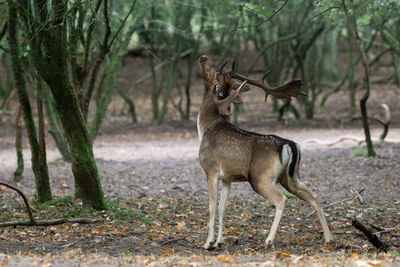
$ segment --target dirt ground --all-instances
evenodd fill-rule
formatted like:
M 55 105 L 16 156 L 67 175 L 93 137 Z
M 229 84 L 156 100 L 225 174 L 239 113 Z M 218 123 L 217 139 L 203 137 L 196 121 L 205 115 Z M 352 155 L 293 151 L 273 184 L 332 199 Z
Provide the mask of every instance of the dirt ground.
M 250 92 L 245 99 L 245 112 L 238 117 L 241 128 L 262 133 L 272 133 L 297 141 L 302 149 L 301 175 L 304 183 L 320 196 L 335 242 L 325 247 L 320 225 L 311 208 L 301 200 L 290 198 L 287 203 L 274 249 L 265 248 L 264 243 L 274 216 L 274 209 L 270 202 L 255 194 L 248 183 L 233 184 L 227 207 L 224 233 L 227 243 L 221 248 L 206 252 L 202 247 L 207 235 L 208 209 L 205 176 L 197 161 L 199 144 L 195 121 L 179 122 L 177 113 L 171 112 L 165 124 L 160 126 L 150 122 L 149 98 L 143 97 L 140 90 L 136 93 L 140 124 L 131 124 L 127 114 L 120 111 L 123 104 L 117 99 L 113 100 L 108 117 L 93 146 L 105 194 L 112 206 L 112 210 L 100 212 L 89 210 L 73 199 L 74 185 L 70 165 L 61 160 L 51 138 L 47 137 L 49 170 L 54 201 L 46 207 L 32 201 L 36 217 L 43 218 L 87 216 L 96 219 L 95 223 L 87 225 L 70 224 L 48 227 L 30 227 L 0 228 L 0 266 L 7 266 L 85 266 L 92 265 L 109 266 L 134 265 L 223 265 L 227 264 L 305 266 L 321 265 L 372 266 L 399 266 L 400 259 L 400 106 L 398 97 L 389 85 L 373 91 L 369 104 L 371 116 L 378 116 L 380 102 L 388 103 L 392 113 L 392 124 L 385 143 L 377 144 L 381 130 L 379 124 L 372 124 L 372 136 L 378 156 L 374 158 L 364 157 L 365 147 L 349 139 L 334 145 L 328 145 L 343 137 L 362 140 L 363 134 L 360 122 L 346 116 L 347 94 L 343 91 L 330 98 L 325 108 L 317 108 L 315 120 L 295 120 L 288 116 L 281 122 L 270 116 L 264 116 L 270 109 L 270 103 L 265 104 L 257 93 Z M 16 167 L 13 114 L 3 119 L 0 131 L 0 179 L 13 184 L 12 175 Z M 22 220 L 26 218 L 23 203 L 15 193 L 0 186 L 0 221 Z M 387 253 L 378 253 L 360 232 L 350 225 L 355 217 L 373 230 L 392 249 Z M 30 165 L 29 147 L 24 136 L 24 149 L 25 169 L 22 181 L 16 184 L 31 200 L 35 199 L 34 180 Z M 201 82 L 195 85 L 192 119 L 196 117 L 200 100 Z M 361 203 L 354 190 L 363 191 Z
M 274 249 L 267 249 L 264 244 L 274 213 L 274 208 L 269 202 L 254 193 L 247 183 L 233 184 L 226 214 L 225 234 L 226 244 L 223 248 L 204 252 L 202 245 L 206 238 L 208 218 L 207 193 L 204 175 L 197 161 L 199 143 L 194 123 L 173 122 L 163 126 L 141 125 L 141 131 L 135 131 L 137 126 L 133 125 L 116 134 L 114 129 L 105 129 L 103 134 L 96 140 L 94 149 L 106 197 L 120 205 L 139 212 L 127 218 L 99 217 L 94 213 L 88 215 L 98 220 L 95 224 L 85 226 L 67 225 L 44 228 L 40 227 L 19 227 L 0 230 L 0 260 L 11 266 L 17 262 L 34 261 L 40 266 L 50 263 L 58 266 L 83 263 L 90 264 L 116 265 L 134 263 L 145 265 L 154 261 L 161 265 L 170 265 L 191 263 L 218 264 L 237 263 L 241 264 L 290 263 L 305 265 L 332 261 L 357 265 L 361 262 L 389 265 L 399 262 L 400 240 L 399 226 L 400 222 L 400 128 L 392 128 L 387 138 L 389 142 L 375 146 L 379 157 L 371 158 L 357 156 L 357 145 L 352 141 L 345 141 L 333 146 L 323 145 L 345 136 L 362 139 L 362 130 L 349 128 L 335 129 L 289 127 L 273 130 L 276 134 L 298 141 L 302 148 L 301 172 L 303 181 L 319 195 L 324 206 L 350 198 L 342 203 L 324 208 L 337 247 L 324 246 L 320 226 L 315 215 L 308 216 L 312 209 L 305 202 L 295 199 L 289 199 L 279 228 L 277 241 Z M 74 186 L 70 165 L 60 160 L 58 153 L 50 142 L 49 159 L 49 169 L 53 194 L 58 199 L 73 195 Z M 352 218 L 357 218 L 368 226 L 373 225 L 381 228 L 380 238 L 394 249 L 390 254 L 377 254 L 363 235 L 351 226 Z M 22 204 L 15 193 L 0 187 L 0 208 L 2 221 L 26 218 Z M 9 183 L 16 164 L 11 137 L 3 137 L 0 144 L 0 176 Z M 27 147 L 24 152 L 26 166 L 23 180 L 17 184 L 30 198 L 34 199 L 34 182 L 29 161 L 29 151 Z M 362 192 L 363 204 L 354 198 L 351 189 L 366 189 Z M 249 124 L 248 129 L 269 133 L 267 126 L 253 127 Z M 377 138 L 380 133 L 380 128 L 373 128 L 373 137 Z M 51 218 L 48 214 L 41 214 L 37 206 L 38 217 Z M 60 212 L 69 207 L 60 205 Z

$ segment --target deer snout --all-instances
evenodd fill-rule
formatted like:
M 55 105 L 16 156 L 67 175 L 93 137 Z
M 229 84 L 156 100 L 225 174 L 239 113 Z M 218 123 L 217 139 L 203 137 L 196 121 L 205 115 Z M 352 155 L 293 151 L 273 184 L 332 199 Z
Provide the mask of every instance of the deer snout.
M 202 63 L 208 60 L 208 57 L 206 55 L 202 55 L 201 57 L 200 55 L 199 62 Z

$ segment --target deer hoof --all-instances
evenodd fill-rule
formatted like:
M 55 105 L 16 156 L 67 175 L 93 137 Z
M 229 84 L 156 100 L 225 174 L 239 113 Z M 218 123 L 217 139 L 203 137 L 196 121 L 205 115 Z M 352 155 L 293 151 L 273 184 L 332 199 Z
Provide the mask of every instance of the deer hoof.
M 211 250 L 215 247 L 211 246 L 215 243 L 213 242 L 206 242 L 204 246 L 202 247 L 207 250 Z
M 269 248 L 273 249 L 274 247 L 273 241 L 272 240 L 268 240 L 267 238 L 266 242 L 266 246 Z
M 221 242 L 217 242 L 213 244 L 213 248 L 221 248 L 224 243 L 223 241 Z
M 329 235 L 325 237 L 325 244 L 328 244 L 334 242 L 334 240 L 331 234 L 329 234 Z

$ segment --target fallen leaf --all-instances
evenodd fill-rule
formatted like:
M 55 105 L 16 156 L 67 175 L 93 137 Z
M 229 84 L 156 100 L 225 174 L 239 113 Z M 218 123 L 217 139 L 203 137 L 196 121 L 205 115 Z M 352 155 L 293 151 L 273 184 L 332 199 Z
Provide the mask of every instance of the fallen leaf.
M 187 230 L 186 226 L 185 221 L 181 221 L 177 223 L 177 230 L 180 232 L 187 231 Z

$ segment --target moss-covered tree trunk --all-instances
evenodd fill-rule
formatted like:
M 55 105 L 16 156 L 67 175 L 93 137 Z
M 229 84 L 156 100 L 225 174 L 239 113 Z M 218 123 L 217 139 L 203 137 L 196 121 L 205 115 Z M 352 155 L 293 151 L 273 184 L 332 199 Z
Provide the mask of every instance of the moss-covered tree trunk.
M 8 39 L 10 50 L 12 70 L 14 77 L 20 104 L 23 110 L 23 117 L 31 149 L 32 159 L 32 167 L 35 178 L 38 201 L 44 202 L 52 199 L 51 193 L 46 159 L 42 157 L 41 149 L 36 134 L 36 129 L 33 118 L 30 104 L 23 75 L 23 71 L 19 57 L 19 45 L 17 39 L 17 10 L 13 1 L 9 1 L 8 8 L 8 12 L 9 34 Z
M 63 131 L 67 141 L 72 163 L 72 170 L 79 192 L 76 192 L 85 204 L 89 205 L 98 210 L 107 208 L 107 203 L 105 199 L 93 153 L 92 146 L 87 127 L 83 114 L 81 110 L 73 87 L 69 77 L 67 55 L 66 23 L 64 19 L 67 11 L 67 1 L 61 0 L 53 0 L 51 14 L 47 14 L 48 10 L 47 1 L 35 1 L 36 6 L 36 10 L 40 10 L 40 17 L 41 23 L 49 25 L 45 30 L 34 29 L 30 33 L 32 48 L 32 55 L 36 70 L 49 87 L 52 93 L 55 103 L 55 107 L 58 113 Z M 42 27 L 38 24 L 32 23 L 27 26 L 34 27 Z M 30 23 L 28 19 L 25 23 Z M 52 18 L 50 22 L 48 18 Z
M 15 145 L 17 157 L 17 167 L 14 173 L 14 181 L 17 182 L 21 180 L 24 169 L 24 163 L 22 149 L 22 126 L 21 122 L 22 110 L 21 104 L 18 109 L 18 110 L 15 122 L 16 124 L 16 134 Z
M 57 112 L 54 106 L 54 100 L 52 96 L 50 91 L 45 87 L 44 94 L 44 98 L 45 98 L 44 102 L 48 120 L 48 133 L 52 136 L 61 155 L 66 162 L 71 162 L 70 154 L 67 147 L 66 140 L 60 127 L 59 117 Z

